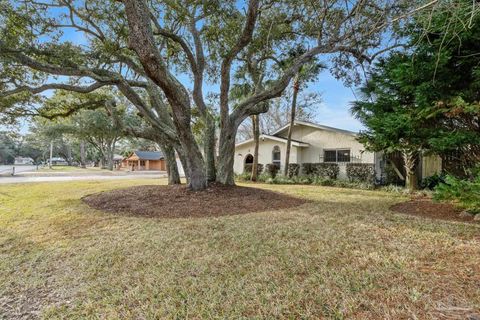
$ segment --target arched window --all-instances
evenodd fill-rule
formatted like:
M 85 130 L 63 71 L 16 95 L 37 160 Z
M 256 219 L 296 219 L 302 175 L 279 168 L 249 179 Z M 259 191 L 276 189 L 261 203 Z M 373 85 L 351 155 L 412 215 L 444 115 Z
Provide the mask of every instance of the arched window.
M 272 151 L 272 163 L 280 167 L 281 159 L 281 152 L 279 146 L 274 146 L 273 150 Z

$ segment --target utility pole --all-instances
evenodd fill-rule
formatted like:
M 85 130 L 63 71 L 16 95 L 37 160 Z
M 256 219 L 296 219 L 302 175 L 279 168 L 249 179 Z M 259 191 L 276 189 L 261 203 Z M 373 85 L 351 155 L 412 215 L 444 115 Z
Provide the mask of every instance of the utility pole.
M 50 154 L 49 167 L 51 170 L 52 166 L 53 150 L 53 140 L 51 140 L 50 145 Z

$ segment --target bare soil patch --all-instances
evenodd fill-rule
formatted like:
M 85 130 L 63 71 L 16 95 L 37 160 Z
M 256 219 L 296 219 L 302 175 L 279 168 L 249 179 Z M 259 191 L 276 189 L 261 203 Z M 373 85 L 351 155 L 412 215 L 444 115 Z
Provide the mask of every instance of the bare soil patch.
M 256 188 L 235 186 L 235 187 L 213 184 L 203 191 L 190 191 L 184 186 L 157 186 L 153 185 L 138 186 L 122 189 L 118 189 L 85 196 L 81 199 L 93 208 L 109 212 L 138 216 L 166 218 L 199 217 L 233 215 L 270 210 L 283 209 L 298 206 L 307 202 L 306 200 L 275 192 Z
M 427 197 L 417 197 L 413 198 L 409 201 L 393 205 L 391 208 L 393 211 L 405 214 L 420 216 L 443 220 L 457 221 L 477 223 L 479 222 L 473 220 L 473 217 L 466 217 L 460 215 L 462 211 L 451 204 L 438 202 L 433 202 L 431 198 Z

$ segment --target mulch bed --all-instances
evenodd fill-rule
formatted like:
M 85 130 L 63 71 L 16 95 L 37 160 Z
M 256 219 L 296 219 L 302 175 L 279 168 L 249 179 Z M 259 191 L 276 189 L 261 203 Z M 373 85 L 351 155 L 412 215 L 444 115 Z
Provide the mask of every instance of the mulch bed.
M 248 187 L 231 187 L 219 185 L 211 185 L 206 190 L 194 192 L 189 190 L 184 186 L 164 186 L 146 185 L 113 190 L 85 196 L 81 199 L 93 208 L 109 212 L 127 215 L 166 218 L 177 218 L 234 215 L 255 212 L 288 208 L 298 206 L 307 202 L 306 200 L 271 191 Z
M 460 215 L 461 210 L 448 203 L 433 202 L 431 198 L 427 197 L 416 197 L 418 198 L 413 198 L 409 201 L 393 205 L 391 208 L 393 211 L 405 214 L 413 215 L 437 219 L 444 220 L 478 223 L 480 221 L 474 221 L 472 217 L 465 217 Z

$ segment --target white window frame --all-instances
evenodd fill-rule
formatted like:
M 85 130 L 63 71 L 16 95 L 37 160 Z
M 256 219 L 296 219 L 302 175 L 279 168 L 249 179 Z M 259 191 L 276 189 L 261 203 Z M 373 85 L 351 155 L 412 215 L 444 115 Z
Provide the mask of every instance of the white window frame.
M 277 145 L 275 145 L 272 149 L 272 164 L 277 164 L 280 168 L 281 164 L 281 148 Z M 274 158 L 274 154 L 276 148 L 277 150 L 278 148 L 279 160 L 275 160 Z

